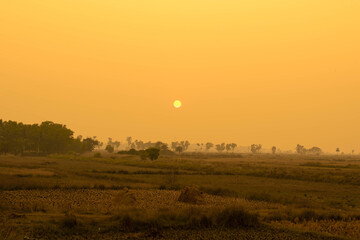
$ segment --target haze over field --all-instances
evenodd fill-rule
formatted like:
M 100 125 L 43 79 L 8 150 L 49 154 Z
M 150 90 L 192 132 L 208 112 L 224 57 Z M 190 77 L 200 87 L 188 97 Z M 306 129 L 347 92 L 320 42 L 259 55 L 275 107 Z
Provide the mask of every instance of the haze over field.
M 312 1 L 261 0 L 255 1 L 226 0 L 222 1 L 166 0 L 155 1 L 135 0 L 127 1 L 71 0 L 55 1 L 0 1 L 0 119 L 37 123 L 47 120 L 66 124 L 70 128 L 85 136 L 112 137 L 119 140 L 132 135 L 134 139 L 171 141 L 187 139 L 191 142 L 235 142 L 239 145 L 262 143 L 265 149 L 275 145 L 282 149 L 294 149 L 298 142 L 308 147 L 315 146 L 334 153 L 336 146 L 347 153 L 354 149 L 359 152 L 360 93 L 360 2 L 355 0 L 343 1 L 328 0 Z M 182 108 L 175 109 L 172 103 L 178 99 L 182 101 Z

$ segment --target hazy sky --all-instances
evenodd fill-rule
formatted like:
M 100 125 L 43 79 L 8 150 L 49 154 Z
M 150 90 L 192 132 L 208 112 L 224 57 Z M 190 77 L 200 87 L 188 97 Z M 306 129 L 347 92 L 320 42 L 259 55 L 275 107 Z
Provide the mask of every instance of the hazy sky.
M 160 140 L 169 141 L 187 139 L 191 141 L 235 142 L 242 146 L 260 142 L 267 148 L 275 145 L 282 149 L 294 149 L 297 143 L 310 147 L 315 145 L 332 152 L 338 147 L 345 151 L 360 150 L 360 0 L 354 0 L 215 0 L 12 0 L 2 0 L 0 4 L 0 118 L 33 123 L 48 120 L 65 124 L 79 134 L 86 136 L 112 137 L 124 141 L 126 136 L 146 140 Z M 179 109 L 175 109 L 172 104 L 178 98 L 184 105 Z

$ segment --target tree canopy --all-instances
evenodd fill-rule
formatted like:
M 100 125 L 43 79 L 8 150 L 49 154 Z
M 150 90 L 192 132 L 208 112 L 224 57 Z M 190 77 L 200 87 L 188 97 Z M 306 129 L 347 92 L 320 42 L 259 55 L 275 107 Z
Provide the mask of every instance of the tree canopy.
M 82 139 L 82 137 L 74 138 L 72 130 L 68 129 L 65 125 L 54 123 L 50 121 L 45 121 L 40 124 L 24 124 L 20 122 L 12 121 L 4 121 L 0 119 L 0 154 L 5 154 L 9 153 L 14 154 L 35 153 L 40 154 L 65 153 L 70 151 L 82 153 L 81 152 L 91 151 L 100 143 L 96 140 L 91 138 Z

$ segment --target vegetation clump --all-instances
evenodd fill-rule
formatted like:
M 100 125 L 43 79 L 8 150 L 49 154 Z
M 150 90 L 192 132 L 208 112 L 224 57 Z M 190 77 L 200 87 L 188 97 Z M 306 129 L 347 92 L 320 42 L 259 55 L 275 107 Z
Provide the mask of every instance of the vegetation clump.
M 117 196 L 115 197 L 114 202 L 121 205 L 130 205 L 135 203 L 136 202 L 136 198 L 133 192 L 131 192 L 126 186 L 125 188 L 121 190 Z
M 62 219 L 61 223 L 62 227 L 67 228 L 74 228 L 77 224 L 77 219 L 75 215 L 70 213 L 66 213 L 64 218 Z
M 181 202 L 193 204 L 204 204 L 205 202 L 205 200 L 203 194 L 199 189 L 195 187 L 191 187 L 187 186 L 182 190 L 180 195 L 178 199 L 179 202 Z

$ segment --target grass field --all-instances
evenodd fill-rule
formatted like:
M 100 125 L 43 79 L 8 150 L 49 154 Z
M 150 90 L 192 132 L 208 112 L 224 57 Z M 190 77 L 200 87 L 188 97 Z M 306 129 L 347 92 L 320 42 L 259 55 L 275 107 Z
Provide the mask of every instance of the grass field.
M 96 158 L 92 154 L 82 155 L 54 155 L 46 157 L 32 157 L 0 156 L 0 239 L 188 239 L 360 239 L 360 156 L 329 156 L 252 154 L 188 154 L 169 156 L 161 156 L 157 161 L 141 160 L 138 156 L 101 153 L 104 157 Z M 177 202 L 181 189 L 187 186 L 196 186 L 205 194 L 205 203 L 196 205 Z M 134 198 L 131 202 L 121 199 L 124 186 L 128 188 Z

